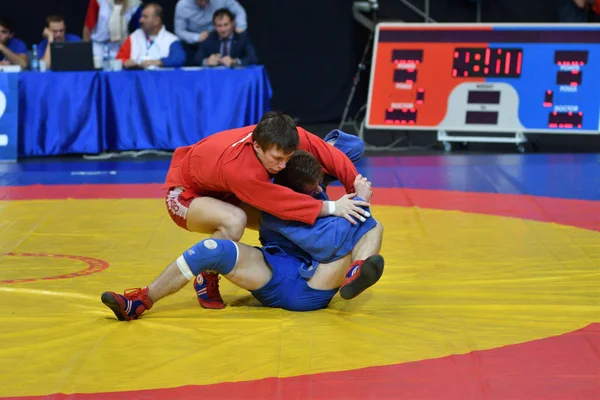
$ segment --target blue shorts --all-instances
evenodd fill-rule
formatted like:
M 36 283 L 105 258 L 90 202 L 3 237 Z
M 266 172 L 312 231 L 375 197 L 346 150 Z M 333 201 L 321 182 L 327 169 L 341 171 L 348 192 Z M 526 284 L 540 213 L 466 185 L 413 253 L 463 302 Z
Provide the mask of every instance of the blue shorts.
M 267 263 L 272 268 L 272 278 L 266 285 L 259 289 L 250 292 L 264 307 L 281 308 L 292 311 L 311 311 L 326 308 L 339 289 L 323 290 L 314 289 L 308 286 L 307 280 L 300 276 L 299 268 L 303 262 L 282 252 L 272 249 L 267 250 L 260 248 Z

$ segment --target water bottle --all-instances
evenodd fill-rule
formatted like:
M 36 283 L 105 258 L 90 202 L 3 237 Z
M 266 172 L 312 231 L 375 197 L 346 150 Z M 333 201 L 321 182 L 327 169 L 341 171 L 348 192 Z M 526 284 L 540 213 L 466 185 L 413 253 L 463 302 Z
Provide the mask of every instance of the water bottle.
M 106 43 L 104 47 L 103 67 L 104 72 L 105 71 L 110 71 L 111 67 L 111 61 L 110 48 L 108 43 Z
M 32 51 L 31 70 L 34 71 L 39 71 L 39 59 L 37 46 L 35 43 L 32 47 Z

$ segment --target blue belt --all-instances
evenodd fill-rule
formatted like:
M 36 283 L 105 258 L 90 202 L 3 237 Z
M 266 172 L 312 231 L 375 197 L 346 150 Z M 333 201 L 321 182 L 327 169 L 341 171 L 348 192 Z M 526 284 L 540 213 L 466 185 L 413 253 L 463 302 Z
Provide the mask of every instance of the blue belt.
M 303 257 L 299 257 L 296 255 L 290 255 L 286 253 L 283 249 L 278 246 L 274 245 L 268 245 L 261 248 L 266 252 L 272 255 L 280 254 L 288 256 L 292 258 L 297 261 L 299 274 L 303 279 L 310 279 L 315 273 L 319 263 L 314 260 L 308 260 Z

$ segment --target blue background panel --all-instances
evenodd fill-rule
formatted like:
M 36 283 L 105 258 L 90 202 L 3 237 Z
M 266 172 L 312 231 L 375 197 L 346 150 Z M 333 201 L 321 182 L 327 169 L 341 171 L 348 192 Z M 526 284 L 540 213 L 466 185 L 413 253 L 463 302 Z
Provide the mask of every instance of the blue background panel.
M 583 113 L 583 122 L 581 130 L 598 130 L 600 115 L 600 75 L 596 72 L 600 70 L 600 44 L 595 45 L 565 44 L 537 44 L 491 43 L 489 47 L 496 48 L 506 47 L 511 48 L 523 48 L 523 66 L 520 78 L 487 78 L 486 82 L 501 82 L 510 84 L 518 91 L 520 103 L 519 110 L 520 122 L 528 129 L 548 129 L 548 119 L 555 106 L 578 106 Z M 588 50 L 588 61 L 586 65 L 579 67 L 583 74 L 582 83 L 575 92 L 561 92 L 561 87 L 556 83 L 557 73 L 561 68 L 554 63 L 555 50 Z M 544 107 L 544 96 L 547 90 L 552 90 L 554 94 L 553 107 Z M 556 127 L 556 131 L 567 130 Z

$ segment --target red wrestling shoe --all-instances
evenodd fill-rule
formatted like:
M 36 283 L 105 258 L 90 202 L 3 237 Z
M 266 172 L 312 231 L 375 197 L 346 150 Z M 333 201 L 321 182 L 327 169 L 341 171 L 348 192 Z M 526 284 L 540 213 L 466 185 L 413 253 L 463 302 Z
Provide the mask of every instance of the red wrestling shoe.
M 384 267 L 384 258 L 380 255 L 375 255 L 363 260 L 358 260 L 350 267 L 346 275 L 346 277 L 340 289 L 340 296 L 347 300 L 354 298 L 378 281 L 382 275 Z
M 219 281 L 220 277 L 217 273 L 202 271 L 194 280 L 194 287 L 199 304 L 204 308 L 209 309 L 222 309 L 226 307 L 221 297 L 219 290 Z
M 148 287 L 142 288 L 126 289 L 123 295 L 112 292 L 104 292 L 101 296 L 102 302 L 113 311 L 116 317 L 121 321 L 129 321 L 138 318 L 143 312 L 152 308 L 153 304 L 148 295 Z

